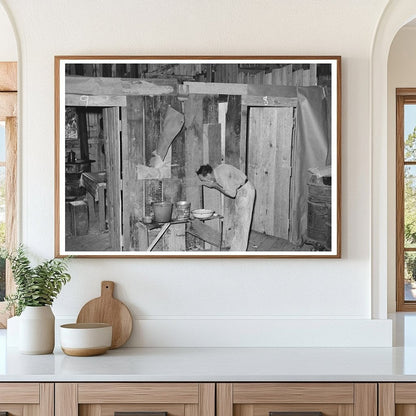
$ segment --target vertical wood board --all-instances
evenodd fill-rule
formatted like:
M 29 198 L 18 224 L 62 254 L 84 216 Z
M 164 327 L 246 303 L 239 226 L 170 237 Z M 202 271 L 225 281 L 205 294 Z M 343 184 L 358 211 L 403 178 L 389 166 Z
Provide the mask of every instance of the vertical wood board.
M 273 235 L 274 225 L 274 212 L 275 188 L 276 180 L 275 176 L 276 160 L 276 138 L 277 114 L 275 108 L 264 108 L 254 107 L 250 109 L 249 132 L 249 140 L 248 151 L 249 155 L 248 170 L 248 178 L 252 183 L 256 191 L 256 201 L 253 214 L 253 218 L 252 229 L 258 232 Z
M 111 250 L 119 251 L 121 247 L 121 204 L 120 173 L 120 131 L 119 108 L 107 108 L 103 110 L 104 130 L 106 158 L 107 184 L 107 207 L 109 226 Z
M 130 179 L 129 171 L 130 161 L 129 135 L 127 117 L 127 108 L 123 106 L 120 110 L 121 119 L 120 122 L 121 133 L 120 131 L 120 149 L 121 153 L 120 160 L 120 179 L 121 185 L 120 194 L 121 208 L 120 206 L 121 215 L 120 219 L 121 223 L 121 230 L 120 230 L 122 241 L 122 250 L 127 251 L 131 249 L 130 210 L 129 191 L 127 183 Z
M 227 103 L 228 101 L 225 124 L 225 129 L 224 160 L 226 164 L 232 165 L 238 169 L 240 169 L 240 140 L 241 118 L 241 95 L 228 95 Z M 223 198 L 224 226 L 224 240 L 228 246 L 232 240 L 234 235 L 235 225 L 233 222 L 235 221 L 235 199 L 225 197 Z
M 200 208 L 202 204 L 201 197 L 201 185 L 196 173 L 203 162 L 203 96 L 191 94 L 185 104 L 185 126 L 186 130 L 185 137 L 185 155 L 186 199 L 190 202 L 193 209 Z
M 214 168 L 220 164 L 221 164 L 221 125 L 217 123 L 218 124 L 204 124 L 203 129 L 204 157 L 203 155 L 204 164 L 209 164 Z M 222 214 L 221 194 L 218 190 L 205 187 L 203 187 L 203 204 L 204 208 L 213 210 L 218 213 Z M 214 224 L 207 223 L 207 225 L 217 228 Z
M 273 235 L 278 236 L 285 239 L 289 239 L 289 229 L 290 219 L 291 199 L 292 157 L 292 144 L 293 122 L 293 108 L 277 108 L 276 143 L 275 178 L 275 200 L 274 205 L 275 207 Z
M 172 143 L 171 147 L 172 155 L 172 162 L 171 173 L 173 178 L 177 178 L 182 179 L 185 177 L 185 128 L 183 128 L 176 137 Z M 183 104 L 174 96 L 170 96 L 170 103 L 173 109 L 179 112 L 184 113 Z M 181 199 L 185 198 L 185 194 L 181 194 Z
M 127 137 L 123 137 L 123 145 L 126 156 L 123 166 L 123 204 L 124 228 L 123 233 L 125 250 L 139 250 L 138 243 L 141 237 L 136 234 L 142 230 L 137 227 L 137 223 L 144 215 L 145 210 L 144 197 L 144 181 L 137 179 L 137 166 L 144 163 L 145 158 L 144 155 L 144 98 L 139 96 L 127 96 Z
M 203 123 L 206 124 L 214 124 L 218 123 L 218 95 L 207 95 L 203 97 Z
M 247 138 L 248 116 L 248 109 L 247 105 L 241 105 L 241 116 L 240 139 L 240 169 L 243 173 L 247 174 Z
M 225 163 L 230 164 L 240 169 L 240 140 L 241 118 L 241 96 L 237 95 L 230 95 L 228 98 L 228 106 L 226 115 L 225 148 Z
M 145 96 L 144 99 L 145 125 L 145 164 L 149 167 L 149 163 L 152 156 L 152 152 L 157 149 L 157 147 L 160 135 L 160 128 L 161 122 L 160 118 L 161 96 Z

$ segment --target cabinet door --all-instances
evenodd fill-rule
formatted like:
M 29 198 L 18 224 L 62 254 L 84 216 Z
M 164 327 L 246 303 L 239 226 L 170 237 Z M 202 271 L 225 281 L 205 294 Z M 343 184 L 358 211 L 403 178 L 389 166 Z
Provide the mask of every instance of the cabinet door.
M 113 416 L 118 413 L 124 413 L 133 416 L 188 416 L 215 416 L 215 384 L 211 383 L 58 383 L 55 387 L 55 416 Z
M 52 383 L 0 383 L 0 415 L 17 416 L 54 416 L 54 394 L 53 396 L 54 387 Z
M 412 416 L 416 415 L 416 383 L 379 383 L 379 416 Z
M 217 416 L 325 416 L 377 416 L 377 385 L 373 383 L 233 383 L 219 383 L 217 387 Z

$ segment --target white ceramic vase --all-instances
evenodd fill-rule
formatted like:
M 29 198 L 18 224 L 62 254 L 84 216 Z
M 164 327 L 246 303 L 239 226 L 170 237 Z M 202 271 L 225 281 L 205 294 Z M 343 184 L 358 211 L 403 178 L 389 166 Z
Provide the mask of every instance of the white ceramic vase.
M 21 315 L 19 321 L 19 351 L 24 354 L 48 354 L 53 352 L 55 337 L 55 318 L 50 306 L 26 306 Z

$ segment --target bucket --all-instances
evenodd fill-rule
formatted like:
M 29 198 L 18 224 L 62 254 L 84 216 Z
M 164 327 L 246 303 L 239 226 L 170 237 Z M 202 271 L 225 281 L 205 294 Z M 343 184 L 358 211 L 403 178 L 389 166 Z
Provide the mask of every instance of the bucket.
M 177 219 L 180 220 L 189 219 L 190 217 L 190 209 L 191 203 L 186 201 L 179 201 L 175 203 L 177 204 L 176 205 Z
M 163 223 L 169 222 L 171 219 L 172 207 L 172 203 L 168 202 L 153 202 L 152 207 L 153 205 L 154 218 L 156 222 Z

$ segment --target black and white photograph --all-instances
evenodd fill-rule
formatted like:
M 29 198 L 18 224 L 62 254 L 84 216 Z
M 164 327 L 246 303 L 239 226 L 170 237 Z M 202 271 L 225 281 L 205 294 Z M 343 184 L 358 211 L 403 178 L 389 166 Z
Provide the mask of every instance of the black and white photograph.
M 60 57 L 55 57 L 56 85 L 56 252 L 57 256 L 163 257 L 340 257 L 340 163 L 340 110 L 341 90 L 340 57 L 147 57 Z

